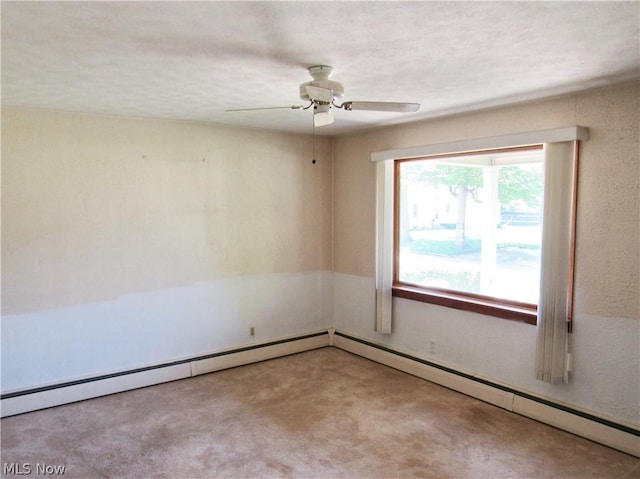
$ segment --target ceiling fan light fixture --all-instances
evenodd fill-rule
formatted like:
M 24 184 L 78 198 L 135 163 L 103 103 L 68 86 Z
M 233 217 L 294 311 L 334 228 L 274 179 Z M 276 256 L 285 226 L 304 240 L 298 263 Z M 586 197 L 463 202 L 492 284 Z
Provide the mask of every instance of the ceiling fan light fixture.
M 313 118 L 315 127 L 319 127 L 324 126 L 331 124 L 334 120 L 333 115 L 332 108 L 330 104 L 314 104 L 314 116 Z

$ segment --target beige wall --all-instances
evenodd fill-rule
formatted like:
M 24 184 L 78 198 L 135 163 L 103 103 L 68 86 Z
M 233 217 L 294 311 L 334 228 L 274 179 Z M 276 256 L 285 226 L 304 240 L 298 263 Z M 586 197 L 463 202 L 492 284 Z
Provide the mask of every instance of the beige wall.
M 335 192 L 334 271 L 355 276 L 374 277 L 375 203 L 374 165 L 370 162 L 370 152 L 375 151 L 560 127 L 578 124 L 589 128 L 590 140 L 582 144 L 579 171 L 576 255 L 575 311 L 600 316 L 638 319 L 640 315 L 640 282 L 639 243 L 640 203 L 639 86 L 634 83 L 565 97 L 378 130 L 358 135 L 340 137 L 335 140 Z
M 130 293 L 159 290 L 218 278 L 325 270 L 331 270 L 331 145 L 329 139 L 317 139 L 321 162 L 311 165 L 312 141 L 306 136 L 223 128 L 197 123 L 141 120 L 6 108 L 2 109 L 2 314 L 14 314 L 106 300 Z
M 634 427 L 640 426 L 640 263 L 640 175 L 639 86 L 635 83 L 569 96 L 383 129 L 334 139 L 334 226 L 333 324 L 336 329 L 436 363 Z M 397 298 L 393 302 L 392 334 L 382 335 L 374 331 L 375 303 L 375 189 L 374 166 L 370 161 L 370 152 L 576 125 L 588 126 L 591 138 L 581 145 L 578 193 L 574 327 L 570 340 L 573 362 L 569 385 L 552 385 L 536 380 L 534 372 L 537 328 L 528 324 Z

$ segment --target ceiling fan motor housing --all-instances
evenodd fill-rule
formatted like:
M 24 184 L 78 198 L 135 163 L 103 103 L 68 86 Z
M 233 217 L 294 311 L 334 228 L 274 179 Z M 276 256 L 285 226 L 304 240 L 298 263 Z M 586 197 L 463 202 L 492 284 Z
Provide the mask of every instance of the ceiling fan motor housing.
M 301 100 L 318 102 L 310 97 L 307 88 L 309 86 L 333 91 L 332 92 L 334 101 L 342 99 L 344 96 L 344 87 L 340 82 L 334 81 L 329 79 L 333 71 L 332 67 L 324 65 L 311 66 L 308 70 L 314 80 L 300 85 L 299 91 Z

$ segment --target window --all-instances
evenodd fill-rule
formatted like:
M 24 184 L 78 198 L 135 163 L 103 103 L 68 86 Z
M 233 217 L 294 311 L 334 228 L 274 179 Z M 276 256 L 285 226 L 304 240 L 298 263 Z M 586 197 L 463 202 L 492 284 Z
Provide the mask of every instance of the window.
M 375 293 L 375 331 L 381 334 L 392 334 L 393 310 L 393 296 L 400 297 L 537 324 L 536 343 L 536 378 L 551 383 L 568 383 L 571 364 L 568 339 L 572 322 L 575 223 L 579 143 L 589 139 L 588 128 L 573 126 L 490 137 L 470 139 L 448 143 L 437 143 L 371 153 L 371 161 L 376 162 L 376 252 Z M 531 175 L 526 186 L 536 175 L 526 159 L 516 160 L 532 145 L 542 145 L 544 172 L 542 203 L 538 208 L 541 212 L 541 230 L 537 310 L 530 304 L 467 292 L 452 292 L 448 288 L 424 287 L 420 282 L 449 281 L 441 278 L 412 279 L 412 283 L 401 283 L 398 278 L 408 274 L 400 270 L 400 225 L 409 232 L 408 218 L 402 218 L 395 208 L 401 188 L 394 179 L 398 176 L 396 170 L 411 159 L 439 156 L 439 160 L 459 158 L 458 163 L 449 166 L 466 166 L 465 162 L 479 161 L 466 152 L 481 152 L 478 157 L 507 152 L 495 150 L 511 149 L 519 154 L 514 157 L 496 155 L 487 166 L 487 191 L 483 191 L 484 198 L 493 197 L 494 208 L 487 215 L 496 215 L 497 230 L 487 232 L 494 235 L 495 255 L 498 256 L 500 225 L 503 221 L 501 207 L 515 208 L 518 202 L 511 204 L 505 196 L 505 189 L 500 193 L 500 170 L 503 175 L 521 175 L 521 171 L 504 169 L 509 166 L 520 166 Z M 476 195 L 481 201 L 480 184 L 485 187 L 484 169 L 482 183 L 470 182 L 468 195 Z M 523 197 L 519 207 L 526 207 L 535 212 L 536 202 L 527 196 L 527 200 Z M 420 205 L 403 209 L 406 215 L 421 215 Z M 443 212 L 450 215 L 454 205 L 444 205 Z M 434 195 L 441 189 L 436 181 L 430 194 Z M 536 296 L 532 288 L 527 287 L 525 295 Z M 518 249 L 524 250 L 524 241 L 517 241 Z M 495 283 L 498 275 L 487 275 Z M 483 291 L 481 274 L 479 289 Z M 502 248 L 514 247 L 503 243 Z M 496 259 L 494 269 L 501 263 Z
M 394 217 L 395 223 L 394 254 L 394 285 L 396 290 L 428 302 L 446 301 L 446 305 L 496 314 L 496 309 L 508 316 L 534 323 L 539 294 L 540 277 L 541 223 L 544 174 L 543 145 L 526 147 L 484 151 L 455 155 L 440 155 L 395 161 L 394 177 L 395 185 Z

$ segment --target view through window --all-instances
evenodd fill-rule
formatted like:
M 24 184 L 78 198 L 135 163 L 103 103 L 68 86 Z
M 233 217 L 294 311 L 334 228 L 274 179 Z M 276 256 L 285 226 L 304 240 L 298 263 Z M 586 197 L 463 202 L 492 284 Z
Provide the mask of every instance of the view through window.
M 544 175 L 542 146 L 396 161 L 396 283 L 412 285 L 432 290 L 484 296 L 501 300 L 536 305 L 539 297 L 542 203 Z

